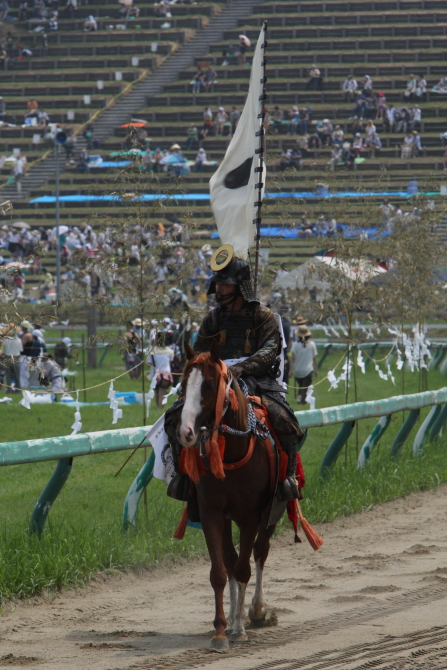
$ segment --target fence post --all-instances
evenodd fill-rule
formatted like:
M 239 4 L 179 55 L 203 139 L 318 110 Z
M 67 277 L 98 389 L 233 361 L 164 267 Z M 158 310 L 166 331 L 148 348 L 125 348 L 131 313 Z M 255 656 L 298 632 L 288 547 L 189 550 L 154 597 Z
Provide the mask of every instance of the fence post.
M 36 534 L 40 537 L 44 529 L 46 519 L 53 503 L 62 489 L 70 474 L 72 467 L 73 458 L 61 458 L 58 462 L 55 470 L 53 474 L 37 502 L 32 513 L 29 526 L 29 531 L 30 535 Z
M 323 478 L 327 478 L 329 476 L 331 467 L 334 465 L 344 445 L 345 445 L 351 434 L 355 425 L 355 421 L 349 421 L 344 423 L 326 452 L 321 465 L 320 474 Z
M 420 409 L 413 409 L 409 412 L 408 416 L 395 439 L 391 448 L 391 453 L 392 457 L 397 457 L 403 445 L 419 417 Z
M 447 352 L 447 349 L 445 345 L 441 347 L 440 353 L 433 365 L 428 367 L 431 369 L 437 370 L 445 357 Z
M 330 352 L 332 344 L 327 344 L 325 345 L 324 346 L 324 351 L 317 364 L 318 369 L 320 369 L 321 366 L 324 361 Z
M 431 408 L 429 413 L 420 427 L 415 437 L 413 445 L 413 453 L 416 454 L 422 451 L 424 441 L 433 424 L 436 420 L 438 416 L 441 411 L 442 405 L 436 405 Z
M 447 403 L 439 413 L 432 425 L 430 432 L 430 441 L 434 441 L 438 437 L 440 432 L 444 426 L 447 419 Z
M 151 454 L 133 482 L 130 487 L 125 500 L 123 512 L 123 530 L 127 531 L 131 525 L 135 526 L 139 502 L 147 486 L 153 477 L 155 458 L 155 453 L 153 449 Z
M 386 415 L 381 417 L 361 448 L 358 459 L 358 468 L 363 468 L 366 464 L 374 448 L 377 444 L 390 424 L 391 419 L 391 415 Z

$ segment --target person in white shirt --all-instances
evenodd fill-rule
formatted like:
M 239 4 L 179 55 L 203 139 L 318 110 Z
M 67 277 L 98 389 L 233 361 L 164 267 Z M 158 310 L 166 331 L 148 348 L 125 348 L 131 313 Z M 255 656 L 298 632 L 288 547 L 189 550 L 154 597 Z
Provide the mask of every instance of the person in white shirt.
M 173 384 L 173 376 L 171 372 L 171 362 L 174 358 L 174 351 L 169 347 L 164 344 L 165 333 L 157 333 L 156 340 L 157 344 L 153 347 L 152 352 L 147 359 L 147 363 L 151 366 L 150 371 L 151 380 L 156 377 L 156 392 L 157 408 L 162 409 L 162 401 L 168 388 Z
M 352 77 L 354 76 L 349 75 L 342 85 L 342 89 L 345 94 L 345 99 L 348 101 L 352 101 L 354 98 L 354 94 L 358 87 L 357 81 Z
M 8 326 L 4 327 L 0 334 L 0 363 L 6 374 L 6 387 L 2 387 L 6 394 L 16 393 L 20 393 L 19 388 L 21 387 L 20 378 L 20 356 L 22 349 L 22 343 L 17 334 L 18 329 L 12 322 Z
M 306 404 L 307 389 L 312 385 L 313 374 L 318 375 L 317 356 L 317 351 L 315 343 L 311 339 L 311 333 L 305 325 L 298 327 L 298 340 L 292 344 L 291 353 L 291 363 L 293 370 L 295 379 L 299 388 L 297 396 L 297 400 L 298 404 Z

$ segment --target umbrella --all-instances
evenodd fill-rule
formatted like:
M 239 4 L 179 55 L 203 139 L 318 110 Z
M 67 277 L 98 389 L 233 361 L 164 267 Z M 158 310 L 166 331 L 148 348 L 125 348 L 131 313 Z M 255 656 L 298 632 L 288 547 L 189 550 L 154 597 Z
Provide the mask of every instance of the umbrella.
M 249 47 L 251 46 L 251 42 L 249 38 L 245 35 L 242 34 L 238 36 L 240 40 L 242 40 L 248 48 Z
M 69 231 L 69 227 L 65 225 L 60 225 L 59 228 L 59 235 L 62 235 L 68 232 Z M 55 228 L 55 232 L 57 232 L 57 228 Z
M 131 123 L 127 123 L 120 126 L 122 128 L 128 128 L 133 127 L 137 128 L 139 127 L 143 127 L 147 125 L 147 122 L 133 122 Z
M 20 262 L 11 262 L 4 265 L 5 270 L 6 269 L 14 268 L 19 269 L 28 269 L 28 265 L 25 264 Z
M 23 221 L 19 221 L 12 224 L 12 227 L 23 229 L 23 228 L 27 229 L 31 229 L 31 225 Z
M 118 0 L 120 4 L 127 6 L 131 6 L 133 4 L 133 0 Z

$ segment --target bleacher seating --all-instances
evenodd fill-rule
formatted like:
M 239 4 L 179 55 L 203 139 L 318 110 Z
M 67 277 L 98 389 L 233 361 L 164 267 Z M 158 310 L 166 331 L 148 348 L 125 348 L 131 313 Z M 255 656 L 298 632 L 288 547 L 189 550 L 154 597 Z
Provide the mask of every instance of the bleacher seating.
M 238 44 L 238 34 L 243 33 L 255 43 L 264 18 L 269 21 L 268 48 L 268 108 L 271 112 L 276 105 L 287 111 L 293 105 L 312 108 L 312 121 L 328 118 L 341 126 L 347 137 L 351 137 L 353 103 L 345 101 L 340 85 L 351 74 L 359 81 L 367 74 L 372 77 L 375 91 L 384 91 L 387 102 L 396 106 L 405 105 L 403 95 L 409 74 L 424 75 L 429 84 L 426 99 L 421 103 L 422 121 L 419 127 L 423 148 L 419 156 L 410 160 L 401 158 L 401 145 L 404 133 L 386 132 L 380 119 L 375 122 L 384 147 L 372 157 L 367 150 L 364 155 L 366 160 L 349 171 L 340 167 L 329 173 L 329 148 L 309 150 L 298 173 L 283 175 L 282 189 L 291 192 L 315 191 L 315 181 L 323 181 L 340 190 L 357 186 L 363 189 L 406 192 L 410 180 L 417 180 L 421 189 L 426 185 L 435 193 L 446 179 L 443 170 L 444 147 L 439 136 L 447 130 L 446 98 L 430 90 L 447 71 L 447 11 L 442 0 L 379 1 L 274 2 L 270 0 L 257 4 L 252 14 L 211 47 L 207 55 L 198 54 L 196 62 L 209 62 L 217 70 L 217 81 L 208 93 L 192 94 L 190 83 L 195 73 L 195 67 L 186 69 L 154 99 L 149 100 L 143 109 L 131 111 L 133 115 L 148 121 L 147 132 L 152 139 L 151 147 L 169 148 L 173 141 L 185 146 L 188 123 L 201 127 L 203 109 L 209 105 L 215 114 L 220 105 L 229 111 L 232 105 L 242 108 L 248 88 L 250 66 L 238 66 L 236 57 L 223 56 L 223 50 L 230 44 Z M 95 35 L 84 35 L 83 47 L 68 44 L 57 48 L 93 49 L 93 42 L 102 33 L 104 41 L 96 46 L 96 59 L 123 58 L 121 54 L 105 54 L 117 44 L 130 60 L 130 40 L 135 39 L 135 46 L 140 44 L 140 36 L 157 30 L 153 18 L 144 14 L 139 20 L 143 32 L 127 31 L 119 41 L 117 32 L 98 31 Z M 329 213 L 329 202 L 319 199 L 297 199 L 284 216 L 283 205 L 270 201 L 264 208 L 264 225 L 292 225 L 300 221 L 303 213 L 312 220 Z M 47 97 L 63 107 L 66 94 L 79 99 L 103 70 L 89 53 L 81 56 L 92 60 L 92 83 L 57 79 L 57 86 L 48 79 L 54 72 L 42 69 L 36 86 L 48 87 Z M 312 256 L 321 243 L 317 240 L 274 240 L 269 257 L 274 261 L 296 264 Z M 209 238 L 212 215 L 208 202 L 196 200 L 186 206 L 180 202 L 171 208 L 179 220 L 191 210 L 198 224 L 193 244 L 201 244 Z M 281 178 L 280 154 L 294 143 L 295 137 L 288 135 L 285 122 L 274 132 L 271 127 L 267 141 L 269 174 Z M 88 185 L 105 179 L 107 170 L 98 169 L 82 174 L 70 168 L 61 175 L 61 195 L 83 194 Z M 54 205 L 17 203 L 14 214 L 32 223 L 52 227 L 54 223 Z M 187 32 L 199 14 L 202 20 L 210 15 L 212 5 L 182 6 L 174 28 Z M 184 178 L 182 188 L 191 193 L 207 193 L 209 178 L 216 167 L 208 166 L 202 174 L 192 172 Z M 73 225 L 85 218 L 91 203 L 62 203 L 61 222 Z M 220 161 L 230 138 L 211 135 L 202 142 L 210 160 Z M 101 156 L 124 149 L 125 129 L 118 128 L 101 146 Z M 23 147 L 30 147 L 32 130 L 1 131 L 1 142 L 20 142 Z M 363 203 L 354 199 L 344 204 L 344 216 L 348 222 L 362 222 Z M 316 63 L 324 78 L 322 91 L 305 90 L 311 63 Z M 101 77 L 113 92 L 116 84 L 109 75 L 118 65 L 113 64 Z M 30 199 L 54 192 L 54 183 L 32 192 Z M 401 195 L 391 199 L 405 210 L 412 208 L 411 201 Z M 108 6 L 101 5 L 99 16 L 104 25 L 110 20 L 104 16 Z M 183 151 L 184 156 L 193 161 L 197 152 L 197 146 L 191 151 Z M 69 78 L 69 66 L 57 71 Z M 64 92 L 62 101 L 56 95 L 59 85 Z M 156 40 L 169 36 L 158 29 Z M 15 82 L 28 94 L 26 82 Z M 379 196 L 370 202 L 377 206 L 384 196 Z M 161 182 L 168 183 L 169 175 L 161 174 Z M 160 212 L 153 212 L 154 220 L 160 218 Z M 87 67 L 82 76 L 89 76 Z M 436 208 L 442 209 L 438 198 Z

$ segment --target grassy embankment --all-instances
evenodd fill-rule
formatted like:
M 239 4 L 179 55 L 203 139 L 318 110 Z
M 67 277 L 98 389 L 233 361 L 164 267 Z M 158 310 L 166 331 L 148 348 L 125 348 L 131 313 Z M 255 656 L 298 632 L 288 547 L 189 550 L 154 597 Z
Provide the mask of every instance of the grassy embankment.
M 141 505 L 137 532 L 122 534 L 120 524 L 123 504 L 127 490 L 143 463 L 143 452 L 138 453 L 116 480 L 113 476 L 129 452 L 75 458 L 72 474 L 50 513 L 44 537 L 40 540 L 27 537 L 27 524 L 34 504 L 56 465 L 52 462 L 6 467 L 0 471 L 1 500 L 0 505 L 0 597 L 28 596 L 47 588 L 57 588 L 72 583 L 80 583 L 99 570 L 140 568 L 205 552 L 202 532 L 188 528 L 184 541 L 172 540 L 172 533 L 177 523 L 182 505 L 166 497 L 164 484 L 155 480 L 149 485 L 147 510 Z M 389 461 L 389 448 L 402 423 L 402 415 L 396 415 L 365 471 L 359 474 L 356 469 L 356 439 L 354 431 L 346 453 L 342 454 L 329 482 L 321 483 L 318 472 L 323 455 L 339 427 L 333 426 L 312 430 L 302 451 L 307 480 L 303 510 L 311 522 L 319 522 L 360 511 L 372 505 L 447 481 L 447 460 L 445 456 L 445 440 L 426 448 L 423 456 L 415 459 L 411 456 L 411 435 L 398 461 Z M 74 410 L 58 405 L 39 405 L 27 410 L 16 404 L 21 397 L 15 396 L 12 405 L 0 405 L 2 441 L 8 441 L 69 434 Z M 380 379 L 371 365 L 365 376 L 357 369 L 359 401 L 391 396 L 400 393 L 400 375 L 393 366 L 397 387 Z M 111 410 L 106 406 L 82 407 L 83 429 L 87 431 L 111 429 Z M 87 371 L 87 386 L 107 380 L 124 371 L 118 353 L 110 351 L 102 368 Z M 345 386 L 328 392 L 329 383 L 324 381 L 314 388 L 318 408 L 345 403 Z M 142 425 L 142 405 L 126 406 L 120 426 Z M 419 390 L 418 374 L 405 372 L 405 393 L 413 393 Z M 359 447 L 375 425 L 375 419 L 360 421 L 358 439 Z M 115 383 L 115 390 L 141 390 L 141 381 L 136 382 L 124 377 Z M 108 385 L 88 392 L 88 402 L 106 401 Z M 428 372 L 429 389 L 445 386 L 445 378 L 437 372 Z M 341 357 L 338 353 L 326 359 L 318 382 Z M 160 414 L 154 408 L 150 418 L 151 424 Z M 77 374 L 76 386 L 81 386 L 82 374 Z M 296 409 L 293 397 L 288 397 Z M 350 392 L 349 402 L 355 400 Z

